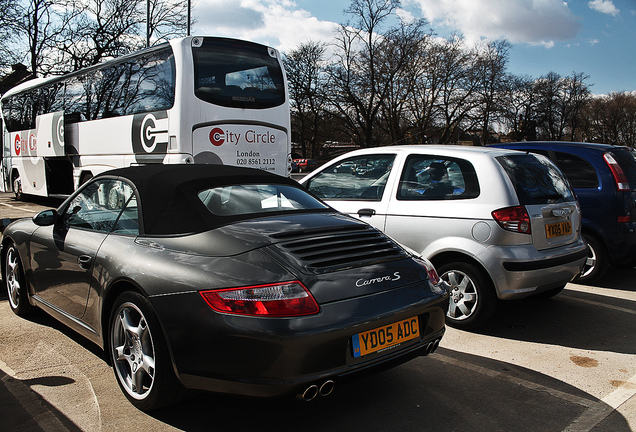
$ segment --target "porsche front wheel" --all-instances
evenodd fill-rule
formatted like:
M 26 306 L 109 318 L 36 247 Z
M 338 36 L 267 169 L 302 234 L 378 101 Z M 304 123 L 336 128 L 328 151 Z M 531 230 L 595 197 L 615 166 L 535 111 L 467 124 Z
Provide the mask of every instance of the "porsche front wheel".
M 157 318 L 148 299 L 135 292 L 125 292 L 116 299 L 110 318 L 109 331 L 109 353 L 118 384 L 131 403 L 139 409 L 149 411 L 175 403 L 182 393 L 181 385 L 178 381 L 173 371 L 167 347 Z
M 4 280 L 9 300 L 10 307 L 15 314 L 21 316 L 25 316 L 31 313 L 34 308 L 29 302 L 27 287 L 17 248 L 12 242 L 8 247 L 5 256 L 5 264 Z

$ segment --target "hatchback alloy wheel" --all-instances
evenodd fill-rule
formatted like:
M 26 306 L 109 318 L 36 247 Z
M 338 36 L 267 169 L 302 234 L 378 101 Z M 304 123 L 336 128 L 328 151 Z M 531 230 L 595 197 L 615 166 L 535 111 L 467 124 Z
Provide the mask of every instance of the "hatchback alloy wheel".
M 478 304 L 478 296 L 473 282 L 467 274 L 459 271 L 449 271 L 442 276 L 442 279 L 446 281 L 450 286 L 450 295 L 451 293 L 448 316 L 456 320 L 463 320 L 468 318 L 472 315 Z
M 448 289 L 450 293 L 449 306 L 446 320 L 447 324 L 457 328 L 472 329 L 486 322 L 493 314 L 497 304 L 497 298 L 491 282 L 475 265 L 465 262 L 450 263 L 440 265 L 438 271 L 442 280 L 449 285 Z

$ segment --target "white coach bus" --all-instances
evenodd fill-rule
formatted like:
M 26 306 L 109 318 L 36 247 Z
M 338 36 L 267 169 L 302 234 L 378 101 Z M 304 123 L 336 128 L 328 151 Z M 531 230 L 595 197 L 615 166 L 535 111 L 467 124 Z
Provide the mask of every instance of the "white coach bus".
M 112 168 L 159 163 L 169 164 L 194 163 L 223 164 L 253 167 L 288 176 L 291 169 L 290 115 L 285 73 L 279 52 L 273 48 L 240 40 L 210 37 L 186 37 L 59 77 L 31 80 L 7 92 L 0 101 L 3 124 L 3 145 L 0 189 L 5 192 L 13 191 L 19 199 L 22 194 L 45 196 L 68 195 L 92 176 Z

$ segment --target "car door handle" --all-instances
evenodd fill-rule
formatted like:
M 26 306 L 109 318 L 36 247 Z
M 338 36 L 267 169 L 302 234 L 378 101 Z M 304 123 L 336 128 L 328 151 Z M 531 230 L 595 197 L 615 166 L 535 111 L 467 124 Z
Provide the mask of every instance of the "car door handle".
M 365 208 L 364 209 L 360 209 L 357 213 L 360 217 L 366 216 L 367 217 L 375 216 L 376 212 L 374 209 Z
M 92 257 L 91 257 L 87 255 L 82 255 L 78 257 L 78 263 L 79 267 L 85 270 L 89 270 L 92 262 Z

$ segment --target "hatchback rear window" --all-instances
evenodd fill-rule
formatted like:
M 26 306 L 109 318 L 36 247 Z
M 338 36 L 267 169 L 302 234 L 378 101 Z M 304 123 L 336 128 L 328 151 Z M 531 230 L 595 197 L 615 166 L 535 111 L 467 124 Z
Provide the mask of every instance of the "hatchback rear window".
M 508 175 L 517 193 L 521 205 L 547 204 L 552 203 L 575 201 L 576 199 L 566 179 L 556 166 L 546 158 L 540 155 L 522 154 L 518 155 L 501 156 L 497 159 Z

